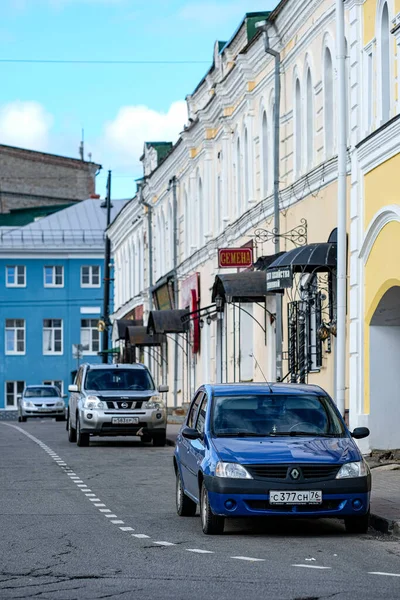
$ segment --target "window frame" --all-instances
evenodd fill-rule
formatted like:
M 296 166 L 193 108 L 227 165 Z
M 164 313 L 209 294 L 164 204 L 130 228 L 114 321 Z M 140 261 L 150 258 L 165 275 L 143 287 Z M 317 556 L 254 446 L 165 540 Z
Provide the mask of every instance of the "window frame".
M 206 419 L 207 419 L 207 412 L 208 408 L 210 405 L 210 401 L 207 393 L 203 391 L 203 397 L 198 407 L 196 419 L 195 429 L 202 435 L 204 435 Z M 204 420 L 202 429 L 199 428 L 199 420 L 201 411 L 203 408 L 204 403 L 206 404 L 205 411 Z
M 44 265 L 43 270 L 43 277 L 44 287 L 47 288 L 64 288 L 64 266 L 62 265 Z M 52 283 L 47 283 L 46 280 L 46 269 L 52 269 Z M 61 274 L 62 282 L 63 283 L 59 284 L 56 283 L 57 277 L 56 269 L 61 269 Z
M 5 277 L 6 287 L 9 288 L 26 288 L 26 280 L 27 282 L 26 273 L 26 265 L 6 265 L 5 268 Z M 8 269 L 14 269 L 15 271 L 14 276 L 16 283 L 9 283 L 8 278 Z M 24 283 L 19 285 L 18 280 L 18 269 L 19 269 L 21 268 L 23 269 L 23 273 Z
M 18 409 L 18 396 L 20 395 L 22 396 L 26 386 L 26 382 L 21 380 L 6 380 L 4 383 L 4 388 L 5 410 L 14 410 Z M 14 402 L 12 406 L 8 404 L 7 397 L 9 394 L 7 390 L 7 384 L 13 384 L 13 396 Z M 22 384 L 22 391 L 18 393 L 18 384 Z
M 101 266 L 99 265 L 81 265 L 80 272 L 80 287 L 83 288 L 100 288 L 101 286 Z M 83 269 L 89 269 L 89 283 L 83 283 Z M 98 270 L 98 277 L 99 281 L 98 284 L 94 284 L 93 281 L 93 271 L 96 267 Z
M 43 380 L 43 385 L 49 385 L 55 387 L 59 389 L 60 397 L 63 397 L 64 393 L 64 381 L 62 380 L 45 380 L 44 382 Z M 56 384 L 61 384 L 60 387 Z
M 63 319 L 58 319 L 52 318 L 50 319 L 43 319 L 42 334 L 42 352 L 44 356 L 60 356 L 64 354 L 64 346 L 63 323 Z M 45 351 L 44 344 L 44 336 L 45 330 L 49 330 L 54 332 L 56 330 L 61 330 L 61 351 L 50 350 L 52 351 Z M 45 321 L 52 321 L 50 322 L 58 321 L 62 322 L 60 327 L 45 327 Z M 52 342 L 52 347 L 55 348 L 55 339 L 53 338 Z
M 4 344 L 5 342 L 5 355 L 10 356 L 21 356 L 26 355 L 26 319 L 20 319 L 10 318 L 12 319 L 5 318 L 5 328 L 4 326 L 5 337 Z M 10 351 L 7 348 L 7 331 L 9 330 L 14 331 L 14 350 Z M 17 347 L 18 347 L 18 339 L 18 331 L 23 330 L 23 344 L 24 348 L 23 351 L 18 351 Z M 14 321 L 12 322 L 23 321 L 23 327 L 19 327 L 16 325 L 12 326 L 7 326 L 7 321 Z
M 196 425 L 197 421 L 198 410 L 203 398 L 202 398 L 204 394 L 204 390 L 199 390 L 195 395 L 194 397 L 187 416 L 186 424 L 188 427 L 195 428 L 195 423 Z M 189 422 L 194 413 L 194 417 L 192 425 L 189 424 Z
M 92 356 L 97 356 L 99 351 L 101 350 L 101 340 L 100 331 L 95 327 L 89 326 L 91 327 L 83 327 L 83 321 L 96 322 L 98 325 L 98 319 L 94 319 L 89 316 L 89 318 L 81 319 L 80 330 L 80 342 L 83 347 L 82 336 L 82 331 L 85 330 L 89 331 L 90 339 L 89 346 L 89 350 L 82 350 L 82 355 L 85 356 L 91 355 Z M 98 350 L 93 350 L 93 329 L 98 333 Z

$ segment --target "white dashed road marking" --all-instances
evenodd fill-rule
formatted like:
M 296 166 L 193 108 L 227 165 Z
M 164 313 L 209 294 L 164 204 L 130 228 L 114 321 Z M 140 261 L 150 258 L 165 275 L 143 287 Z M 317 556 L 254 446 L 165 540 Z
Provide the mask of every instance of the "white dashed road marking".
M 381 572 L 370 572 L 367 574 L 374 575 L 383 576 L 396 577 L 400 577 L 400 574 L 393 573 Z
M 162 546 L 174 546 L 175 544 L 170 542 L 164 541 L 153 541 L 153 543 Z
M 124 522 L 123 520 L 112 520 L 111 523 L 114 524 L 118 525 L 122 524 L 123 526 Z
M 122 531 L 134 531 L 134 528 L 130 527 L 120 527 L 119 529 Z
M 313 565 L 299 564 L 294 564 L 291 566 L 301 568 L 315 569 L 320 570 L 328 570 L 332 568 L 330 567 Z
M 143 534 L 132 534 L 132 537 L 134 537 L 138 539 L 149 539 L 150 536 Z
M 215 552 L 206 550 L 198 549 L 185 549 L 189 552 L 201 554 L 215 554 L 213 553 Z
M 233 556 L 232 559 L 247 561 L 252 562 L 265 562 L 265 559 L 254 558 L 242 556 Z

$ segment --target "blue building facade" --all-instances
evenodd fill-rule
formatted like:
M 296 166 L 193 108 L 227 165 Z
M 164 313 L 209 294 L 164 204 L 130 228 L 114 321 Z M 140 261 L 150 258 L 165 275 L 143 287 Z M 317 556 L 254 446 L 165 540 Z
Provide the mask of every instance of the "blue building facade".
M 26 385 L 49 383 L 57 385 L 64 396 L 81 362 L 97 363 L 101 361 L 100 352 L 102 340 L 98 325 L 103 309 L 103 281 L 105 212 L 101 207 L 100 200 L 88 200 L 20 229 L 0 232 L 0 418 L 15 418 L 18 396 Z M 114 204 L 114 213 L 120 208 Z

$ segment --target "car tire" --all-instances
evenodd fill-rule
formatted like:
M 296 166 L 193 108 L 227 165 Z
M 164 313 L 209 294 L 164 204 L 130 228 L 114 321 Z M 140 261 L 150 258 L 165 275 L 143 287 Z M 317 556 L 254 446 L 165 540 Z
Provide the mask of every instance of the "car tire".
M 18 422 L 22 422 L 22 418 L 21 415 L 18 415 Z
M 176 477 L 176 504 L 177 514 L 182 517 L 191 517 L 195 516 L 197 507 L 196 503 L 187 496 L 186 496 L 184 492 L 182 480 L 178 470 Z
M 56 416 L 55 418 L 56 422 L 66 421 L 64 420 L 66 420 L 65 416 Z
M 70 415 L 68 415 L 67 427 L 68 433 L 68 438 L 69 442 L 74 443 L 76 442 L 77 435 L 76 433 L 76 429 L 73 428 L 72 425 L 70 417 Z
M 151 436 L 143 435 L 141 436 L 140 437 L 140 443 L 143 444 L 150 443 L 152 440 Z
M 369 527 L 370 517 L 369 511 L 366 515 L 353 517 L 349 517 L 345 518 L 345 524 L 346 532 L 350 534 L 363 534 L 367 533 Z
M 82 433 L 81 431 L 81 427 L 79 418 L 77 418 L 76 440 L 78 446 L 81 447 L 85 447 L 89 446 L 89 444 L 90 438 L 89 433 Z
M 21 422 L 27 422 L 27 417 L 25 416 L 21 416 Z
M 224 517 L 216 515 L 212 512 L 209 502 L 208 496 L 208 492 L 203 481 L 202 485 L 200 497 L 200 514 L 203 533 L 207 535 L 220 535 L 224 532 L 225 519 Z
M 166 432 L 161 433 L 163 434 L 157 434 L 153 436 L 153 445 L 156 447 L 164 447 L 166 444 Z

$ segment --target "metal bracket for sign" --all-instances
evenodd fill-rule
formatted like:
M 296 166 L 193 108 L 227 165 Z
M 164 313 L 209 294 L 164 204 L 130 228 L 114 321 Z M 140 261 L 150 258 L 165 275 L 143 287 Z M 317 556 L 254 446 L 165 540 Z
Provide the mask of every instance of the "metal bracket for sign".
M 307 240 L 308 226 L 307 221 L 304 217 L 300 222 L 301 224 L 297 226 L 285 233 L 277 234 L 276 228 L 272 229 L 271 231 L 260 228 L 256 229 L 253 237 L 255 238 L 256 242 L 263 243 L 271 241 L 276 244 L 278 238 L 282 238 L 293 243 L 297 247 L 299 247 L 307 244 Z

